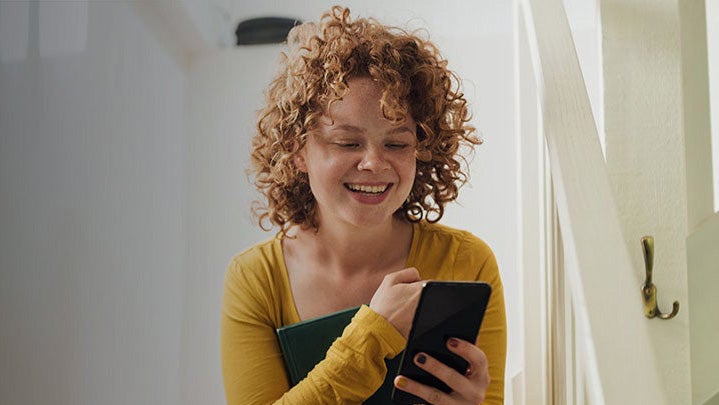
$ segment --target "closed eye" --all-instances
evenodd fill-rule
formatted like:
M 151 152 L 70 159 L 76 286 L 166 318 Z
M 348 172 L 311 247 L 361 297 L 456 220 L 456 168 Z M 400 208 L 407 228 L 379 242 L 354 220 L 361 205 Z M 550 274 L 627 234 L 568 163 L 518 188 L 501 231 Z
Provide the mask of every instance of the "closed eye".
M 399 150 L 407 148 L 410 145 L 406 143 L 389 143 L 385 145 L 387 146 L 386 147 L 390 149 Z

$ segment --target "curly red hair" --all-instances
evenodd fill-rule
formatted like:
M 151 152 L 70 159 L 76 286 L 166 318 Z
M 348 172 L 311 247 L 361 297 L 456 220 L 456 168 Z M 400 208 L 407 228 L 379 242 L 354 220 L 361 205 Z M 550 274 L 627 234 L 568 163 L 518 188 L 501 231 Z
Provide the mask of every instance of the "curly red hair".
M 261 110 L 252 144 L 252 170 L 255 185 L 268 201 L 266 205 L 256 203 L 252 209 L 262 227 L 267 220 L 285 232 L 293 224 L 318 228 L 315 216 L 316 204 L 305 173 L 299 172 L 292 159 L 303 148 L 308 133 L 317 126 L 319 117 L 346 92 L 348 79 L 360 76 L 370 77 L 384 89 L 380 103 L 384 117 L 396 123 L 405 119 L 405 112 L 409 112 L 417 125 L 418 142 L 415 180 L 407 200 L 397 212 L 413 222 L 426 218 L 434 223 L 443 216 L 445 204 L 457 198 L 459 189 L 468 179 L 462 168 L 460 147 L 481 144 L 470 125 L 466 99 L 459 89 L 459 78 L 449 70 L 435 45 L 428 41 L 399 29 L 385 26 L 373 19 L 350 19 L 350 9 L 335 6 L 320 19 L 319 24 L 307 23 L 295 27 L 288 36 L 289 53 L 284 56 L 280 71 L 269 87 L 266 107 Z

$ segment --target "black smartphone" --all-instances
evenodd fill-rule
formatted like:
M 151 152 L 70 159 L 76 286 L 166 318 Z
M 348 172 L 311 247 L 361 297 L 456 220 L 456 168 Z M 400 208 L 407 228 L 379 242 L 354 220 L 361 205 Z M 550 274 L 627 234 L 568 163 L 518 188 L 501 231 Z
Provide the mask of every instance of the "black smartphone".
M 491 292 L 491 285 L 481 282 L 461 282 L 429 281 L 424 283 L 409 335 L 407 347 L 403 353 L 398 373 L 421 383 L 432 386 L 448 393 L 452 390 L 442 381 L 415 365 L 414 358 L 418 352 L 423 352 L 464 374 L 468 365 L 467 361 L 451 352 L 447 348 L 447 340 L 452 337 L 475 343 Z M 391 398 L 395 404 L 425 404 L 424 400 L 406 392 L 393 387 Z

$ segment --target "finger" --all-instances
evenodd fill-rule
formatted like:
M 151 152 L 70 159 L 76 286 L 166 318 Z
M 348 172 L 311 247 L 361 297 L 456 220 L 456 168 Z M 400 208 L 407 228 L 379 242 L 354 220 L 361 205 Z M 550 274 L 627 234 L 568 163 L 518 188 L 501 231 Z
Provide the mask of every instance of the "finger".
M 436 388 L 430 386 L 424 385 L 402 375 L 395 377 L 394 384 L 396 388 L 414 395 L 426 401 L 430 404 L 437 405 L 447 404 L 450 403 L 451 397 L 447 394 Z
M 474 380 L 478 381 L 485 386 L 489 384 L 490 380 L 487 357 L 483 351 L 473 344 L 465 340 L 454 338 L 447 339 L 447 348 L 454 353 L 465 359 L 469 363 L 465 376 Z
M 418 281 L 421 281 L 420 275 L 418 270 L 414 267 L 410 267 L 402 270 L 391 273 L 386 276 L 386 280 L 390 282 L 391 285 L 402 283 L 410 283 Z
M 476 390 L 475 386 L 477 381 L 473 382 L 466 377 L 447 365 L 424 353 L 418 353 L 414 359 L 415 364 L 422 369 L 433 375 L 443 382 L 462 397 L 473 397 L 472 393 Z

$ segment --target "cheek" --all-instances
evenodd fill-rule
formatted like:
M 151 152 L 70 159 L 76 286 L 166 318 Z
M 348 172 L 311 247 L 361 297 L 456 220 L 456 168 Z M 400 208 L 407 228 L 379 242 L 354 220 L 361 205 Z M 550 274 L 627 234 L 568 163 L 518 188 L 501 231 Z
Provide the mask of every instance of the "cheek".
M 308 170 L 316 172 L 315 175 L 326 175 L 329 167 L 337 167 L 344 160 L 322 148 L 316 147 L 306 152 L 306 163 Z
M 349 169 L 350 165 L 347 161 L 347 159 L 340 159 L 328 156 L 323 156 L 319 157 L 314 157 L 313 164 L 309 165 L 309 175 L 311 183 L 314 182 L 317 187 L 322 187 L 321 185 L 335 184 L 335 183 L 340 182 L 343 176 Z
M 412 181 L 413 181 L 416 174 L 417 168 L 417 163 L 416 159 L 414 155 L 412 155 L 407 157 L 406 162 L 406 163 L 402 166 L 406 168 L 404 172 L 406 176 L 411 177 Z
M 408 182 L 407 180 L 408 186 L 408 190 L 409 188 L 410 192 L 414 185 L 417 173 L 417 161 L 414 156 L 413 156 L 410 163 L 407 174 Z

